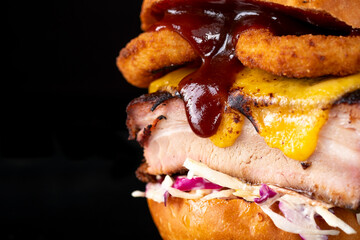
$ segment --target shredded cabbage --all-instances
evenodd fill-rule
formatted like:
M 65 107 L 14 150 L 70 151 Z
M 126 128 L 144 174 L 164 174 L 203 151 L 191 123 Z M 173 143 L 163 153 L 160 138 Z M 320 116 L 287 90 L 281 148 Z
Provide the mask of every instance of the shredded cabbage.
M 176 178 L 174 183 L 172 187 L 179 190 L 184 191 L 188 191 L 200 189 L 220 189 L 223 187 L 213 183 L 208 180 L 201 177 L 199 177 L 189 178 L 180 176 Z
M 208 167 L 206 165 L 188 158 L 184 162 L 183 166 L 185 167 L 194 174 L 198 176 L 202 177 L 218 185 L 232 189 L 237 189 L 250 190 L 251 192 L 252 188 L 251 187 L 235 178 L 223 173 L 219 172 Z
M 189 170 L 187 176 L 179 176 L 174 180 L 168 175 L 163 179 L 162 183 L 147 183 L 146 192 L 135 191 L 131 194 L 135 197 L 146 197 L 158 202 L 166 204 L 167 199 L 170 195 L 175 197 L 187 199 L 200 199 L 204 201 L 216 198 L 226 198 L 241 197 L 248 201 L 253 201 L 258 204 L 261 208 L 272 220 L 277 227 L 285 231 L 298 234 L 304 239 L 309 240 L 323 240 L 327 239 L 327 235 L 338 235 L 340 231 L 334 230 L 320 230 L 317 225 L 314 218 L 315 214 L 319 214 L 330 226 L 339 228 L 348 234 L 354 234 L 356 231 L 328 210 L 333 206 L 331 205 L 309 199 L 299 194 L 292 191 L 282 189 L 278 187 L 265 185 L 257 186 L 252 186 L 242 182 L 238 179 L 212 169 L 201 163 L 187 158 L 183 165 Z M 282 212 L 284 216 L 274 212 L 270 208 L 275 202 L 279 202 L 279 208 Z M 356 214 L 357 220 L 360 226 L 360 213 Z
M 265 184 L 262 184 L 262 185 L 259 191 L 260 195 L 260 198 L 254 198 L 254 202 L 258 204 L 264 203 L 265 202 L 269 199 L 274 197 L 278 194 L 269 187 Z
M 168 193 L 169 191 L 170 195 L 175 197 L 187 199 L 198 199 L 202 197 L 203 197 L 203 193 L 202 195 L 201 192 L 190 193 L 184 192 L 175 188 L 170 187 L 169 189 L 168 187 Z
M 207 200 L 223 198 L 227 198 L 227 199 L 232 197 L 234 192 L 234 190 L 232 189 L 226 189 L 228 190 L 215 191 L 207 195 L 202 198 L 201 199 L 205 201 Z
M 250 191 L 247 190 L 237 189 L 236 190 L 233 194 L 235 196 L 245 199 L 247 201 L 253 202 L 255 198 L 256 198 L 260 197 L 259 192 L 259 187 L 255 186 L 254 185 L 254 190 L 250 192 Z
M 166 190 L 173 185 L 174 181 L 172 179 L 168 174 L 164 179 L 162 183 L 161 184 L 162 188 L 164 188 Z
M 164 195 L 166 191 L 162 186 L 160 183 L 148 183 L 146 186 L 146 190 L 145 194 L 146 198 L 152 199 L 153 200 L 159 203 L 163 203 L 164 201 Z
M 271 210 L 269 206 L 265 205 L 260 205 L 261 209 L 270 217 L 275 225 L 276 226 L 281 229 L 288 232 L 300 234 L 307 234 L 314 235 L 312 234 L 323 235 L 338 235 L 340 231 L 334 230 L 327 230 L 309 229 L 305 228 L 298 224 L 293 223 L 289 221 L 284 217 L 278 214 Z
M 292 204 L 285 201 L 279 201 L 278 205 L 285 218 L 289 221 L 295 224 L 303 227 L 310 230 L 315 230 L 319 229 L 314 219 L 315 213 L 314 209 L 310 208 L 306 208 L 304 205 L 300 204 Z M 326 240 L 328 239 L 326 235 L 317 235 L 305 234 L 301 233 L 300 235 L 302 239 L 307 240 L 314 240 Z
M 326 209 L 320 206 L 316 206 L 315 209 L 316 213 L 318 213 L 327 223 L 329 225 L 333 227 L 337 227 L 341 229 L 343 231 L 348 234 L 356 234 L 356 231 L 351 227 L 343 221 L 337 217 L 332 213 Z
M 134 191 L 131 193 L 132 197 L 146 197 L 146 196 L 145 192 L 139 191 Z

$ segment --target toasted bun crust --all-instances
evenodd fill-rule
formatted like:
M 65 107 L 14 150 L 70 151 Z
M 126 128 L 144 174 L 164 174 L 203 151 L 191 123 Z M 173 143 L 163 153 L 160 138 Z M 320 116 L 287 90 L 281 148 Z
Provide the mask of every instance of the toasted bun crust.
M 259 1 L 273 3 L 275 3 L 286 6 L 303 9 L 304 10 L 310 10 L 322 12 L 325 12 L 354 28 L 360 28 L 360 0 L 256 0 Z M 152 24 L 156 22 L 156 19 L 152 16 L 151 9 L 153 5 L 160 2 L 165 0 L 144 0 L 143 2 L 141 14 L 140 16 L 142 24 L 141 27 L 145 32 Z
M 327 13 L 354 28 L 360 28 L 360 1 L 356 0 L 259 0 L 265 2 L 270 2 L 292 7 L 298 8 L 306 10 L 311 10 L 327 12 Z
M 157 203 L 148 198 L 148 205 L 154 221 L 161 235 L 164 240 L 170 240 L 179 239 L 183 240 L 204 239 L 222 240 L 227 239 L 243 239 L 241 240 L 255 239 L 259 240 L 286 239 L 290 240 L 301 239 L 298 235 L 285 232 L 277 228 L 272 221 L 261 209 L 257 204 L 247 202 L 241 199 L 224 200 L 220 199 L 214 199 L 205 201 L 199 200 L 188 200 L 170 197 L 165 208 L 164 203 Z M 335 239 L 343 239 L 347 240 L 354 239 L 360 239 L 360 227 L 357 223 L 355 214 L 349 211 L 342 209 L 335 209 L 336 215 L 354 228 L 358 233 L 354 235 L 348 235 L 342 232 L 337 236 L 330 236 L 328 240 Z M 323 221 L 319 221 L 319 224 L 322 229 L 330 229 Z

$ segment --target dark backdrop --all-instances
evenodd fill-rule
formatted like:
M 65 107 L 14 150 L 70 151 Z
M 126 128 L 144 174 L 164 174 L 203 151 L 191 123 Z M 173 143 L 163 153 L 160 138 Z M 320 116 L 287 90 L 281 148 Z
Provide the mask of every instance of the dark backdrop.
M 120 49 L 131 39 L 140 33 L 139 13 L 142 0 L 106 0 L 102 1 L 82 0 L 66 0 L 26 1 L 6 1 L 6 19 L 2 34 L 5 64 L 1 75 L 0 150 L 0 239 L 84 239 L 88 238 L 109 239 L 160 239 L 152 222 L 144 199 L 134 199 L 130 195 L 133 190 L 144 189 L 144 185 L 135 178 L 134 173 L 142 158 L 142 151 L 135 142 L 127 141 L 128 134 L 125 125 L 127 102 L 147 91 L 133 87 L 125 81 L 116 67 L 115 60 Z

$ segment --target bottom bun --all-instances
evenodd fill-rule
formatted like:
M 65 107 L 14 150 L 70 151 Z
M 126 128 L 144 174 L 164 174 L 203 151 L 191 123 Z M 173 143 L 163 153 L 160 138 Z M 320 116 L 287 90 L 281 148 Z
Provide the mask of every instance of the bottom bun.
M 263 240 L 280 239 L 294 239 L 301 240 L 299 235 L 286 232 L 281 230 L 274 225 L 272 221 L 261 209 L 257 204 L 248 202 L 241 199 L 234 199 L 226 200 L 222 199 L 202 200 L 191 200 L 169 197 L 166 207 L 163 203 L 158 203 L 148 198 L 148 205 L 152 216 L 161 236 L 164 240 L 209 239 L 240 239 L 244 240 L 251 239 Z M 360 227 L 357 222 L 355 214 L 349 211 L 342 209 L 335 209 L 336 215 L 342 219 L 356 230 L 358 234 L 348 235 L 341 231 L 338 236 L 329 236 L 329 239 L 360 239 Z M 323 220 L 318 222 L 321 229 L 330 229 Z

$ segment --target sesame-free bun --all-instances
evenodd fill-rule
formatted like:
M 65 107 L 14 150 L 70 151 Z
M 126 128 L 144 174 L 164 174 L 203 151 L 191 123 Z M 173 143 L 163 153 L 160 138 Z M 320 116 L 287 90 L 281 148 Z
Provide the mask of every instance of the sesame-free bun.
M 360 0 L 260 0 L 260 1 L 280 4 L 281 5 L 298 8 L 305 10 L 312 10 L 316 11 L 325 12 L 337 19 L 344 22 L 348 25 L 354 28 L 360 28 Z
M 298 8 L 304 10 L 316 11 L 319 12 L 326 13 L 339 20 L 354 28 L 360 28 L 360 0 L 256 0 L 262 2 L 274 3 L 282 5 L 289 7 Z M 161 2 L 165 0 L 144 0 L 140 16 L 142 25 L 141 26 L 143 30 L 147 30 L 152 24 L 156 22 L 156 18 L 152 14 L 152 10 L 153 5 Z
M 171 197 L 170 196 L 165 207 L 163 203 L 158 203 L 148 198 L 148 205 L 152 216 L 161 236 L 165 240 L 179 240 L 210 239 L 214 240 L 237 239 L 246 240 L 250 239 L 263 240 L 281 239 L 294 240 L 300 240 L 299 235 L 285 232 L 276 227 L 271 220 L 261 209 L 257 204 L 247 202 L 241 199 L 236 199 L 226 200 L 222 199 L 202 200 L 189 200 Z M 338 236 L 330 236 L 328 240 L 335 239 L 343 239 L 347 240 L 354 239 L 360 239 L 360 227 L 357 223 L 355 214 L 349 211 L 342 209 L 335 209 L 336 215 L 354 228 L 358 233 L 354 235 L 348 235 L 341 231 Z M 319 221 L 319 226 L 323 229 L 331 229 L 323 221 Z

